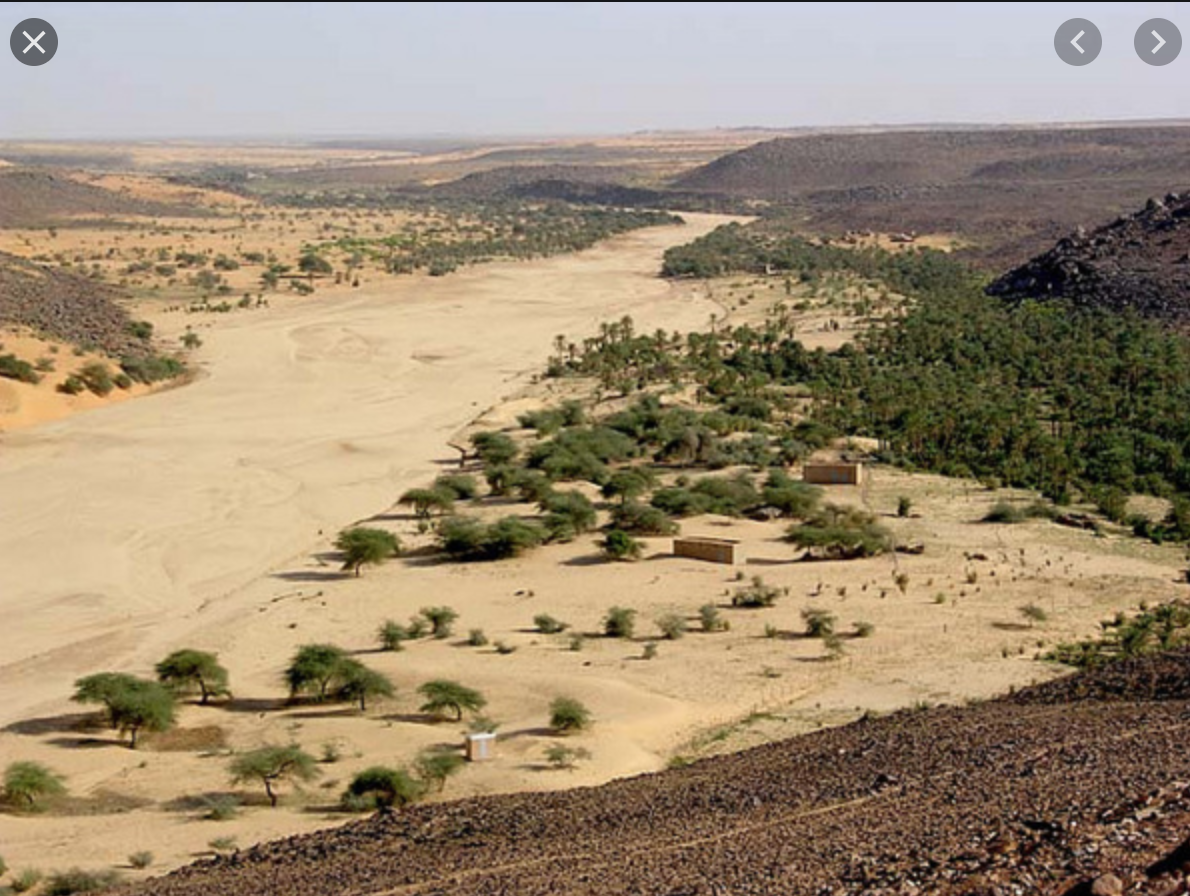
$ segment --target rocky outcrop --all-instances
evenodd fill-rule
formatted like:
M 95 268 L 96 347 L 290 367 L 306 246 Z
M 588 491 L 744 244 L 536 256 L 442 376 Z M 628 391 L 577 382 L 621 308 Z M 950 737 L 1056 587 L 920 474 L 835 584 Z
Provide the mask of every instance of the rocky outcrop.
M 1059 241 L 1051 250 L 1000 277 L 988 287 L 988 294 L 1011 301 L 1064 299 L 1079 307 L 1119 312 L 1131 311 L 1143 316 L 1180 325 L 1190 324 L 1190 193 L 1172 193 L 1161 199 L 1151 199 L 1142 211 L 1118 219 L 1089 233 L 1082 229 Z

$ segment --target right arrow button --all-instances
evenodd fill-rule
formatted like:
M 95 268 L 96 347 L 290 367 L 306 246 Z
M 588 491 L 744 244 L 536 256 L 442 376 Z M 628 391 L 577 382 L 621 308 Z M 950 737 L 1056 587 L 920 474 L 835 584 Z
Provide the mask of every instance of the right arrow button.
M 1183 41 L 1179 30 L 1171 21 L 1160 18 L 1154 18 L 1143 23 L 1138 29 L 1134 38 L 1134 48 L 1139 58 L 1147 64 L 1154 66 L 1164 66 L 1174 61 L 1180 52 Z

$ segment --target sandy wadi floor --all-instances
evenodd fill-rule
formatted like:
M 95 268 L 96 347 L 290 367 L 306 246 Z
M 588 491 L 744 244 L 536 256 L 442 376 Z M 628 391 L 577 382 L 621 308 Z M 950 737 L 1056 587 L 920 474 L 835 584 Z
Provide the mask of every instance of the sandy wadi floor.
M 659 769 L 674 757 L 700 756 L 919 701 L 951 701 L 988 696 L 1054 672 L 1032 658 L 1045 644 L 1089 631 L 1112 610 L 1183 593 L 1178 550 L 1036 522 L 1004 528 L 977 522 L 998 496 L 967 483 L 878 469 L 867 488 L 834 488 L 831 500 L 861 504 L 884 516 L 900 541 L 923 541 L 926 553 L 845 563 L 794 563 L 780 524 L 704 518 L 683 521 L 684 532 L 738 537 L 748 560 L 738 571 L 787 590 L 773 609 L 730 610 L 736 569 L 667 557 L 668 539 L 650 539 L 643 563 L 610 565 L 597 559 L 594 536 L 499 564 L 457 565 L 415 555 L 353 578 L 341 578 L 329 545 L 339 527 L 363 518 L 396 531 L 413 548 L 428 541 L 404 511 L 389 507 L 403 489 L 427 482 L 455 457 L 446 443 L 472 420 L 499 427 L 542 398 L 546 385 L 514 404 L 559 333 L 577 339 L 628 313 L 642 330 L 698 328 L 727 307 L 702 286 L 672 285 L 655 278 L 662 248 L 703 234 L 722 219 L 691 215 L 687 226 L 634 233 L 577 256 L 473 268 L 456 275 L 311 297 L 213 321 L 199 355 L 209 373 L 193 385 L 7 436 L 0 450 L 0 628 L 7 633 L 0 671 L 0 763 L 36 758 L 67 774 L 72 793 L 109 813 L 0 818 L 0 845 L 10 867 L 114 866 L 136 849 L 155 852 L 154 873 L 201 855 L 213 838 L 236 837 L 239 845 L 341 821 L 331 808 L 350 775 L 369 764 L 405 764 L 423 748 L 460 743 L 460 724 L 426 724 L 414 689 L 428 678 L 451 677 L 484 691 L 502 734 L 496 761 L 469 766 L 447 785 L 446 796 L 568 787 Z M 184 708 L 183 730 L 207 729 L 187 750 L 123 749 L 108 732 L 79 731 L 79 708 L 67 702 L 74 677 L 107 669 L 149 674 L 153 661 L 181 645 L 215 650 L 231 671 L 236 700 L 228 707 Z M 251 807 L 231 822 L 206 821 L 177 799 L 228 790 L 226 751 L 294 741 L 318 756 L 329 743 L 340 756 L 302 796 L 289 795 L 282 809 Z M 296 646 L 317 640 L 339 644 L 394 679 L 398 694 L 361 714 L 348 707 L 284 706 L 280 672 Z M 598 719 L 593 731 L 571 740 L 592 753 L 573 773 L 548 769 L 547 704 L 559 694 L 581 698 Z M 455 638 L 414 642 L 400 653 L 375 652 L 376 627 L 443 603 L 460 612 Z M 593 636 L 613 603 L 638 610 L 638 638 L 630 642 L 587 637 L 582 651 L 532 630 L 533 615 L 546 612 Z M 693 615 L 708 601 L 722 605 L 732 630 L 661 643 L 655 660 L 641 658 L 663 613 Z M 844 632 L 860 620 L 876 626 L 872 638 L 847 639 L 844 658 L 826 662 L 821 642 L 796 636 L 809 605 L 834 612 Z M 471 627 L 517 648 L 508 655 L 462 643 Z M 1018 611 L 1029 602 L 1045 608 L 1050 621 L 1031 629 Z M 894 518 L 899 495 L 913 498 L 914 516 Z M 186 321 L 157 320 L 165 336 Z M 903 594 L 893 578 L 908 574 Z

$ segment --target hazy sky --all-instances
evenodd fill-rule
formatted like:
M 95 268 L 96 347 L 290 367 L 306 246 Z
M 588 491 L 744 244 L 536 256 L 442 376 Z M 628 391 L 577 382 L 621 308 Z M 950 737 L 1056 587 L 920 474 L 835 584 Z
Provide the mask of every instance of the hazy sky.
M 27 67 L 0 50 L 0 138 L 537 134 L 609 133 L 646 129 L 887 123 L 1033 121 L 1190 117 L 1190 3 L 883 4 L 619 3 L 403 3 L 379 4 L 62 3 L 0 2 L 0 28 L 6 37 L 19 20 L 35 15 L 53 23 L 60 37 L 58 55 L 45 66 Z M 1133 34 L 1144 19 L 1160 16 L 1179 24 L 1188 43 L 1180 58 L 1165 68 L 1142 65 L 1133 52 Z M 1094 20 L 1105 37 L 1101 57 L 1086 68 L 1067 67 L 1053 52 L 1053 34 L 1062 20 L 1078 16 Z

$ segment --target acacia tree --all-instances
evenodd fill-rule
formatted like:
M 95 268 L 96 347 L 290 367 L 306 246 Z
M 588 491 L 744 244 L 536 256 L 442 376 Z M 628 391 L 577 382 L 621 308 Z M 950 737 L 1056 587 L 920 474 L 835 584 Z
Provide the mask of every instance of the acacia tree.
M 276 807 L 278 800 L 274 787 L 280 782 L 289 781 L 306 782 L 312 780 L 320 774 L 315 759 L 296 745 L 282 746 L 267 745 L 236 757 L 231 763 L 230 770 L 233 783 L 259 782 L 263 785 L 271 806 Z
M 76 680 L 76 692 L 72 699 L 81 703 L 103 703 L 110 726 L 129 736 L 129 747 L 135 750 L 140 730 L 163 731 L 172 727 L 175 720 L 175 699 L 173 694 L 159 682 L 141 679 L 121 673 L 100 673 Z
M 290 698 L 293 699 L 303 692 L 314 694 L 318 700 L 325 700 L 333 680 L 347 658 L 345 653 L 341 648 L 326 644 L 312 644 L 301 646 L 285 672 L 285 678 L 290 690 Z
M 335 548 L 342 552 L 344 560 L 342 570 L 352 570 L 358 577 L 364 564 L 378 565 L 400 553 L 401 547 L 399 540 L 393 533 L 380 529 L 365 527 L 353 527 L 340 532 L 335 542 Z
M 361 712 L 366 711 L 367 698 L 372 697 L 393 697 L 394 688 L 390 679 L 386 676 L 353 659 L 344 659 L 335 672 L 335 677 L 340 681 L 334 694 L 341 699 L 356 701 Z
M 216 654 L 190 649 L 182 649 L 172 653 L 156 665 L 158 681 L 177 692 L 191 692 L 196 689 L 200 694 L 200 705 L 207 705 L 210 698 L 230 695 L 227 670 L 219 663 Z
M 402 494 L 398 502 L 399 504 L 412 506 L 417 517 L 428 520 L 433 512 L 437 511 L 443 514 L 451 512 L 454 506 L 454 491 L 448 492 L 446 488 L 419 488 L 411 489 Z
M 36 809 L 39 800 L 65 793 L 63 778 L 40 763 L 29 761 L 12 762 L 6 769 L 4 776 L 4 796 L 6 801 L 14 805 L 21 804 L 30 811 Z
M 439 793 L 444 789 L 447 778 L 460 771 L 464 763 L 464 758 L 457 753 L 438 750 L 424 751 L 417 757 L 416 766 L 418 776 L 427 788 L 433 786 Z
M 437 715 L 448 709 L 454 712 L 455 720 L 461 720 L 463 711 L 477 712 L 486 706 L 487 701 L 478 691 L 449 680 L 437 679 L 425 683 L 418 688 L 419 693 L 427 700 L 421 707 L 421 711 Z

